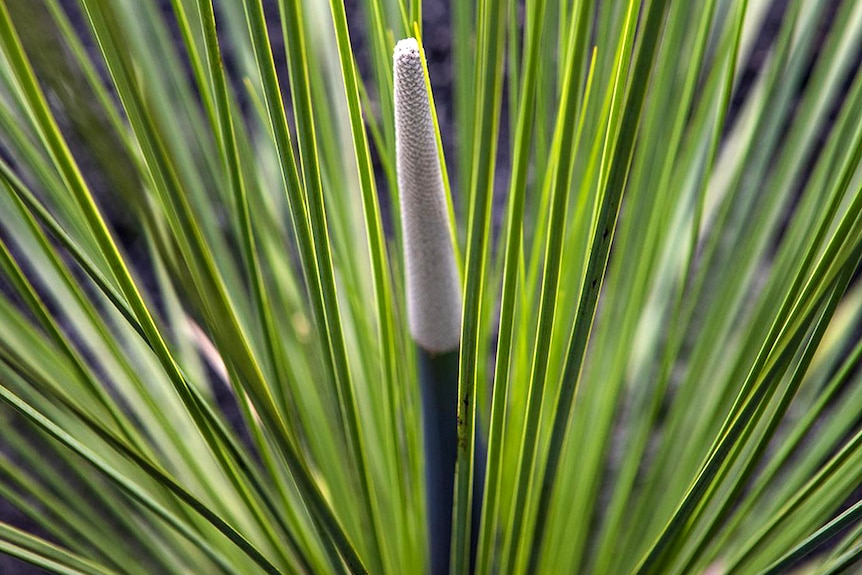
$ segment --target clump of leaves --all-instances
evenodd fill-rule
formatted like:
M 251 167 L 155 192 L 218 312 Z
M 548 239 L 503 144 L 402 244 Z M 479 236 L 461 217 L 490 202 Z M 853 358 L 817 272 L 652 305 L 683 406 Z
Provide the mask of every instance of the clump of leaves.
M 127 0 L 0 0 L 0 400 L 0 497 L 38 522 L 39 535 L 0 522 L 0 551 L 57 573 L 422 573 L 430 566 L 418 353 L 410 332 L 405 291 L 405 242 L 398 185 L 392 56 L 397 37 L 422 37 L 422 0 L 364 0 L 348 17 L 342 2 L 235 0 Z M 860 332 L 862 292 L 854 280 L 862 255 L 862 73 L 862 2 L 789 0 L 758 75 L 747 74 L 746 61 L 764 58 L 761 31 L 773 3 L 767 0 L 641 1 L 452 2 L 452 110 L 451 189 L 437 121 L 433 118 L 462 303 L 457 369 L 456 451 L 449 572 L 500 573 L 715 573 L 850 572 L 862 557 Z M 350 31 L 362 30 L 363 53 L 353 53 Z

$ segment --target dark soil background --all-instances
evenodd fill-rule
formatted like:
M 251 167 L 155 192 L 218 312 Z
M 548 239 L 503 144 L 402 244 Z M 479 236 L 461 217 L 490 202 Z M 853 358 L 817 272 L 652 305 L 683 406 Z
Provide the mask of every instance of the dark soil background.
M 455 148 L 452 104 L 453 94 L 451 51 L 451 39 L 449 30 L 450 3 L 459 0 L 424 0 L 424 38 L 447 157 L 454 158 L 457 152 Z M 761 68 L 776 37 L 789 0 L 774 0 L 768 17 L 762 27 L 754 50 L 744 67 L 740 86 L 732 101 L 727 125 L 732 125 L 753 81 Z M 123 216 L 124 210 L 114 202 L 104 201 L 104 206 L 125 249 L 134 260 L 146 263 L 143 243 L 138 241 L 134 223 Z M 347 0 L 346 4 L 353 42 L 357 52 L 360 66 L 368 70 L 362 19 L 356 0 Z M 44 536 L 49 535 L 6 501 L 0 498 L 0 520 Z M 0 554 L 0 575 L 33 575 L 45 572 Z M 498 192 L 504 188 L 508 179 L 509 161 L 506 146 L 500 146 L 497 183 Z M 227 393 L 220 402 L 231 420 L 238 427 L 242 426 L 238 411 Z M 99 166 L 88 165 L 82 165 L 89 179 L 98 188 L 99 182 L 105 180 L 98 173 Z M 821 24 L 821 41 L 825 36 L 831 24 L 831 19 L 840 4 L 837 0 L 827 0 L 832 8 L 830 17 Z M 77 0 L 63 0 L 77 25 L 84 26 L 84 21 L 76 11 Z M 267 0 L 268 12 L 273 18 L 273 30 L 279 30 L 275 18 L 277 11 L 275 0 Z M 499 222 L 504 194 L 498 193 L 495 205 L 495 220 Z M 160 0 L 169 22 L 173 22 L 169 0 Z M 276 62 L 284 63 L 283 51 L 280 45 L 276 45 Z M 456 179 L 454 161 L 449 168 L 453 183 Z M 30 5 L 31 0 L 17 0 L 18 5 Z M 281 43 L 280 34 L 275 34 L 273 41 Z M 381 199 L 385 204 L 386 194 L 381 192 Z M 287 71 L 283 69 L 279 73 L 284 77 Z M 504 111 L 502 117 L 504 124 L 507 117 Z M 379 177 L 377 182 L 383 182 L 385 178 Z M 4 448 L 0 436 L 0 449 Z M 225 61 L 230 65 L 228 54 Z M 180 42 L 178 33 L 174 36 Z

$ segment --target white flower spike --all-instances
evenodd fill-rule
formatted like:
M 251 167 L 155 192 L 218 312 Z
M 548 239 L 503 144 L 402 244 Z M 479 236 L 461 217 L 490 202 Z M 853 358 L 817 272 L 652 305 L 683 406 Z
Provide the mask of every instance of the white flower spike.
M 411 334 L 418 345 L 432 353 L 443 353 L 456 349 L 459 344 L 461 325 L 461 291 L 449 229 L 447 206 L 430 105 L 417 41 L 413 37 L 398 41 L 394 51 L 394 93 L 398 183 L 400 192 L 406 273 L 408 316 Z

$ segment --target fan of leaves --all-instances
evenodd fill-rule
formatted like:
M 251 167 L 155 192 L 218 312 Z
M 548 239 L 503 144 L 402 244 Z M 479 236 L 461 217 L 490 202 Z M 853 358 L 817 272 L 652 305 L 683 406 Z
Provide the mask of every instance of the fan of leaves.
M 0 445 L 0 497 L 40 524 L 39 535 L 0 521 L 0 551 L 56 573 L 422 573 L 427 563 L 422 442 L 415 350 L 406 326 L 390 58 L 397 38 L 422 34 L 422 0 L 364 0 L 348 14 L 342 2 L 307 0 L 0 0 Z M 477 573 L 780 573 L 803 563 L 807 573 L 847 573 L 862 557 L 862 378 L 859 373 L 862 290 L 854 280 L 862 254 L 862 2 L 790 0 L 777 23 L 769 0 L 528 0 L 451 2 L 451 70 L 430 62 L 430 82 L 451 72 L 445 129 L 452 180 L 450 202 L 464 292 L 459 374 L 459 449 L 454 508 L 452 572 L 467 574 L 474 535 Z M 476 434 L 489 444 L 479 533 L 471 534 L 472 461 Z M 745 64 L 762 60 L 755 76 Z

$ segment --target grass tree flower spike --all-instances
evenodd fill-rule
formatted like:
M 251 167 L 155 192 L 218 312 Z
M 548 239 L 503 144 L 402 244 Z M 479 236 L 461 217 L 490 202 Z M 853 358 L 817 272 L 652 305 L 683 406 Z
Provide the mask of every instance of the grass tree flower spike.
M 394 89 L 398 184 L 400 191 L 406 273 L 408 312 L 411 334 L 419 346 L 435 354 L 448 352 L 458 348 L 461 325 L 461 291 L 449 227 L 445 194 L 430 105 L 417 41 L 411 37 L 398 42 L 394 51 Z
M 430 105 L 418 43 L 413 37 L 399 41 L 394 50 L 394 89 L 398 184 L 400 192 L 409 323 L 412 336 L 417 344 L 419 375 L 422 394 L 425 449 L 425 470 L 430 566 L 431 575 L 448 575 L 452 532 L 452 506 L 457 449 L 458 354 L 461 326 L 461 291 L 450 232 L 445 194 Z

